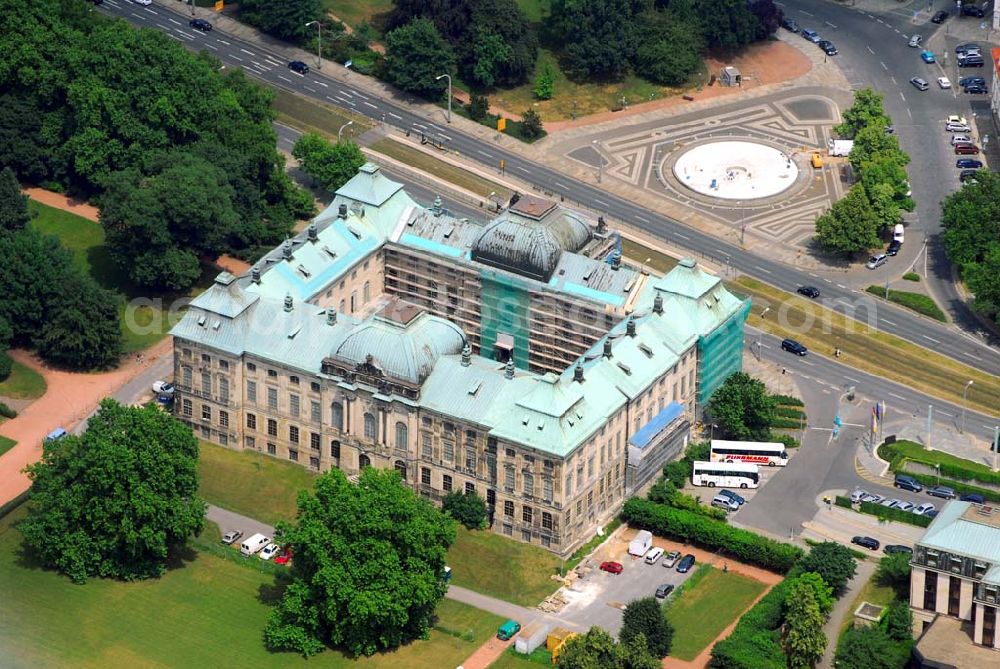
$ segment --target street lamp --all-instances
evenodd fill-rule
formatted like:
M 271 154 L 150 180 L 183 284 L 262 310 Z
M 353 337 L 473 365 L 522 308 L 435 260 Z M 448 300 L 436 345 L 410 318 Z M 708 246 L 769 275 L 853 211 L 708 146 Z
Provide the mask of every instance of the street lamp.
M 348 121 L 348 122 L 341 126 L 338 130 L 338 143 L 341 141 L 342 133 L 344 129 L 351 125 L 353 125 L 353 121 Z
M 762 342 L 763 328 L 762 323 L 759 330 L 758 347 L 758 361 L 762 360 Z M 763 321 L 765 315 L 770 309 L 770 307 L 766 307 L 761 313 L 760 317 Z
M 447 117 L 447 121 L 450 125 L 451 120 L 452 98 L 452 80 L 450 75 L 446 74 L 442 74 L 434 79 L 437 81 L 443 78 L 447 78 L 448 88 L 448 95 Z
M 967 396 L 968 389 L 974 384 L 974 380 L 970 380 L 964 385 L 963 396 L 963 401 L 961 421 L 960 428 L 960 433 L 964 433 L 965 421 L 966 408 Z
M 195 0 L 190 0 L 191 14 L 192 17 L 196 16 L 195 15 Z
M 598 165 L 598 175 L 597 179 L 598 183 L 602 183 L 603 169 L 603 158 L 599 150 L 600 149 L 594 148 L 597 155 Z M 599 141 L 595 139 L 596 140 L 592 140 L 592 144 L 597 147 Z
M 318 31 L 317 52 L 317 70 L 321 69 L 321 54 L 322 32 L 322 27 L 320 21 L 314 20 L 305 24 L 305 27 L 316 25 Z
M 713 423 L 711 424 L 710 425 L 710 441 L 714 440 L 714 429 L 718 427 L 718 425 Z

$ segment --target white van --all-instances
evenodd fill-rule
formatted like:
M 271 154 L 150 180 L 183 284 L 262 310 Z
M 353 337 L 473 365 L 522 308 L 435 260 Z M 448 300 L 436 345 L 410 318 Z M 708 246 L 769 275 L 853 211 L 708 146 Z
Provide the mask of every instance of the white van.
M 647 564 L 654 565 L 659 560 L 662 555 L 664 551 L 661 547 L 654 547 L 647 553 L 645 557 L 645 561 Z
M 270 541 L 270 539 L 262 534 L 256 533 L 240 544 L 240 551 L 243 555 L 248 556 L 255 554 L 267 545 Z

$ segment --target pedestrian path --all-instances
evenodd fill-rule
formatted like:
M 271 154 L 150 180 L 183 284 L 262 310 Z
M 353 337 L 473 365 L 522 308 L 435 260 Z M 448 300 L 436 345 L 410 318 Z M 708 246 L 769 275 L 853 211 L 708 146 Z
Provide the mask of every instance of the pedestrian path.
M 868 559 L 859 561 L 855 575 L 848 583 L 844 594 L 835 602 L 834 607 L 828 620 L 824 626 L 824 632 L 828 641 L 827 647 L 824 655 L 818 666 L 822 669 L 835 667 L 833 661 L 841 626 L 843 622 L 853 615 L 853 607 L 859 592 L 873 575 L 877 567 L 878 560 Z

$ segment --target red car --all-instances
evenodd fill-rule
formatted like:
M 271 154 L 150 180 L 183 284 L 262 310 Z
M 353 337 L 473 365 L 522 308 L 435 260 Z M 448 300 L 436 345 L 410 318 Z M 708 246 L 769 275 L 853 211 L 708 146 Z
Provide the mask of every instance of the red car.
M 972 144 L 961 143 L 954 145 L 954 153 L 961 155 L 975 155 L 980 153 L 980 149 L 976 146 Z
M 620 574 L 623 570 L 623 566 L 621 563 L 610 561 L 601 563 L 600 570 L 608 572 L 612 574 Z
M 292 548 L 285 548 L 279 555 L 275 557 L 274 562 L 280 565 L 285 565 L 289 563 L 292 557 L 293 553 Z

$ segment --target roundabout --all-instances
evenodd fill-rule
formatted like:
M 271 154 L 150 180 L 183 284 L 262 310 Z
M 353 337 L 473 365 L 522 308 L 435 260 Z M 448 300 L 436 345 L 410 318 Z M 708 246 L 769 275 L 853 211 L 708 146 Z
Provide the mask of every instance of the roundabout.
M 745 140 L 733 140 L 706 143 L 687 150 L 676 159 L 673 166 L 674 177 L 684 186 L 702 195 L 725 200 L 747 200 L 770 197 L 783 192 L 795 184 L 799 170 L 794 160 L 785 152 L 762 143 Z

